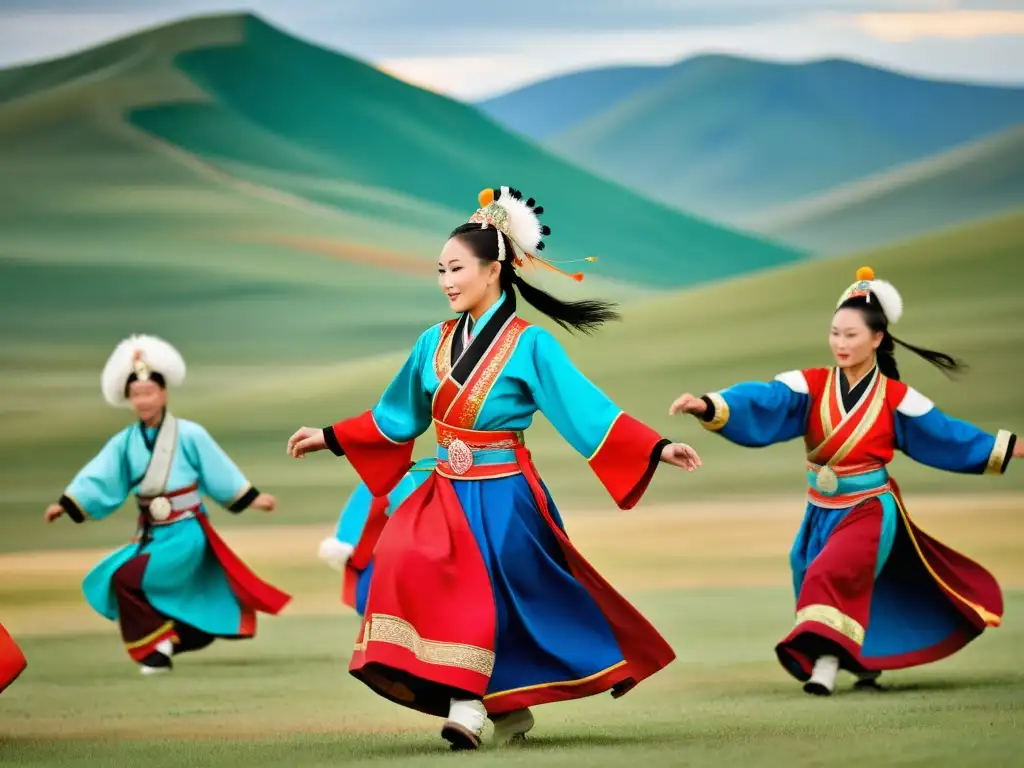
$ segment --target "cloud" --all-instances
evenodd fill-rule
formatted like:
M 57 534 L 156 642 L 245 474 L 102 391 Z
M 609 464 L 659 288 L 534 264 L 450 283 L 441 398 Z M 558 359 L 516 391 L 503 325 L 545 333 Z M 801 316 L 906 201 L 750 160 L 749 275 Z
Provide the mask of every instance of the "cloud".
M 700 52 L 721 52 L 785 60 L 845 56 L 925 73 L 1007 81 L 1024 79 L 1024 48 L 1005 31 L 1019 29 L 1018 11 L 1010 11 L 998 0 L 628 0 L 520 0 L 513 6 L 462 0 L 249 0 L 168 0 L 156 5 L 129 0 L 0 0 L 0 66 L 63 55 L 148 26 L 199 13 L 254 11 L 291 34 L 374 63 L 407 81 L 460 98 L 480 98 L 545 77 L 590 67 L 623 64 L 667 64 Z M 982 38 L 997 29 L 1003 37 Z M 998 42 L 1010 40 L 1020 49 Z
M 896 43 L 903 43 L 922 38 L 966 39 L 1003 36 L 1024 36 L 1024 10 L 974 10 L 965 9 L 940 12 L 922 12 L 914 13 L 898 12 L 857 14 L 853 19 L 856 26 L 874 37 Z

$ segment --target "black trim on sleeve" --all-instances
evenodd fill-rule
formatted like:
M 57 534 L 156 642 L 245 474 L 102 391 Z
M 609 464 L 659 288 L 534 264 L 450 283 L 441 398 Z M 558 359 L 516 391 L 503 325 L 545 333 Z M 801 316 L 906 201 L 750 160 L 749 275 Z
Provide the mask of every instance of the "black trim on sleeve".
M 1017 434 L 1011 434 L 1008 443 L 1006 451 L 1000 471 L 1000 473 L 1005 473 L 1013 456 L 1017 439 Z
M 706 395 L 702 395 L 701 400 L 706 404 L 707 408 L 706 411 L 700 415 L 701 420 L 705 422 L 711 422 L 714 418 L 716 414 L 716 408 L 714 402 Z
M 323 433 L 325 444 L 335 456 L 341 457 L 345 455 L 343 449 L 337 439 L 332 425 L 327 427 L 323 428 Z
M 259 495 L 259 490 L 255 487 L 250 487 L 248 491 L 241 496 L 228 507 L 228 511 L 238 514 L 248 508 Z
M 85 522 L 85 517 L 75 501 L 63 493 L 58 502 L 69 517 L 77 524 Z

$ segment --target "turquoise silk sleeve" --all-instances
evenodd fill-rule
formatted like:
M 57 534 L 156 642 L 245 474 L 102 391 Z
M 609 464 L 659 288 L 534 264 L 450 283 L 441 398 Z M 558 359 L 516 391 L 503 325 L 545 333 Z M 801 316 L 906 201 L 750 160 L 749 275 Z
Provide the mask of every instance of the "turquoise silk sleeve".
M 122 506 L 130 492 L 126 451 L 131 428 L 126 428 L 108 440 L 102 449 L 79 471 L 65 490 L 59 502 L 71 519 L 78 523 L 88 519 L 101 519 L 107 517 Z
M 806 431 L 810 402 L 809 387 L 802 371 L 791 371 L 780 375 L 770 382 L 746 382 L 737 384 L 721 391 L 707 394 L 703 398 L 708 408 L 700 421 L 707 430 L 715 431 L 731 442 L 748 447 L 762 447 L 803 436 Z
M 240 512 L 249 506 L 259 493 L 249 482 L 237 465 L 219 445 L 204 427 L 194 422 L 179 420 L 180 428 L 179 438 L 182 447 L 197 473 L 200 493 L 214 499 L 217 503 L 233 512 Z
M 386 389 L 378 403 L 372 410 L 373 419 L 383 436 L 395 443 L 402 443 L 414 439 L 424 432 L 431 424 L 432 393 L 427 390 L 424 381 L 424 367 L 431 364 L 439 336 L 439 326 L 435 326 L 420 336 L 403 366 Z
M 1016 442 L 1016 435 L 1005 430 L 992 435 L 965 421 L 946 415 L 929 400 L 912 388 L 908 389 L 895 414 L 896 446 L 915 461 L 939 469 L 963 474 L 1005 473 Z
M 533 332 L 533 366 L 527 377 L 527 384 L 536 405 L 560 434 L 577 452 L 586 457 L 590 467 L 620 509 L 631 509 L 638 503 L 646 491 L 660 460 L 662 450 L 670 441 L 663 438 L 654 430 L 625 413 L 578 370 L 552 335 L 543 329 L 535 328 Z
M 537 407 L 566 441 L 579 453 L 588 459 L 595 454 L 622 410 L 576 368 L 562 347 L 550 332 L 532 325 L 529 331 L 533 336 L 533 357 L 532 376 L 526 382 Z

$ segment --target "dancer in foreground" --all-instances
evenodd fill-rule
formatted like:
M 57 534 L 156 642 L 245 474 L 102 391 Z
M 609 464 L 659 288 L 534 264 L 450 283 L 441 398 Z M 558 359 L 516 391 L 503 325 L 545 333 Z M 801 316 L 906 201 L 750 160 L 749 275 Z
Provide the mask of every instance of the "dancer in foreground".
M 134 492 L 140 512 L 137 538 L 99 563 L 85 578 L 82 586 L 89 605 L 101 615 L 119 623 L 126 650 L 144 675 L 172 670 L 172 655 L 205 647 L 216 638 L 249 638 L 256 634 L 256 611 L 277 614 L 291 598 L 254 575 L 214 531 L 201 497 L 206 495 L 236 514 L 250 507 L 272 512 L 276 503 L 272 496 L 258 492 L 202 426 L 174 416 L 167 407 L 167 386 L 179 386 L 185 379 L 185 363 L 176 349 L 158 337 L 136 335 L 122 341 L 110 356 L 102 375 L 102 393 L 111 406 L 131 406 L 139 420 L 116 434 L 74 478 L 58 502 L 46 509 L 45 520 L 51 523 L 66 513 L 75 523 L 103 519 L 117 510 Z
M 436 458 L 430 457 L 414 463 L 391 493 L 385 496 L 375 497 L 362 481 L 349 497 L 340 514 L 335 533 L 322 541 L 319 548 L 319 557 L 332 567 L 342 572 L 341 598 L 343 603 L 356 611 L 360 616 L 364 616 L 372 570 L 372 550 L 384 526 L 395 509 L 425 481 L 436 466 Z
M 1011 458 L 1024 455 L 1013 433 L 1001 430 L 995 436 L 943 413 L 921 393 L 901 381 L 895 358 L 895 343 L 949 372 L 961 366 L 949 356 L 897 341 L 888 328 L 902 316 L 902 299 L 891 283 L 875 279 L 871 268 L 861 268 L 854 283 L 842 294 L 832 319 L 830 343 L 837 366 L 786 372 L 770 383 L 748 382 L 699 397 L 685 393 L 672 404 L 670 413 L 693 413 L 706 428 L 741 446 L 759 447 L 803 436 L 807 452 L 808 505 L 790 557 L 797 600 L 795 627 L 775 649 L 781 664 L 813 694 L 831 695 L 840 667 L 858 676 L 858 686 L 875 686 L 880 671 L 912 667 L 949 656 L 991 626 L 999 625 L 1004 604 L 998 583 L 984 568 L 921 531 L 909 517 L 898 487 L 886 468 L 897 449 L 924 465 L 963 474 L 1004 473 Z
M 27 662 L 21 650 L 4 627 L 0 623 L 0 694 L 13 683 L 27 667 Z
M 415 438 L 432 426 L 437 440 L 437 469 L 394 512 L 377 541 L 364 620 L 350 666 L 351 673 L 382 696 L 412 709 L 447 718 L 441 733 L 455 749 L 479 747 L 486 716 L 505 721 L 502 733 L 511 738 L 532 728 L 531 706 L 612 691 L 617 697 L 672 661 L 674 652 L 645 618 L 607 583 L 570 543 L 556 507 L 534 468 L 523 436 L 538 409 L 586 460 L 621 510 L 638 503 L 660 461 L 693 471 L 701 462 L 689 446 L 673 443 L 621 411 L 574 366 L 552 334 L 516 316 L 518 297 L 566 328 L 589 332 L 616 315 L 606 303 L 593 301 L 563 302 L 524 281 L 517 270 L 527 262 L 548 265 L 536 256 L 548 231 L 537 219 L 542 210 L 512 188 L 481 192 L 479 209 L 450 235 L 438 260 L 441 287 L 459 318 L 435 325 L 421 335 L 404 366 L 372 410 L 323 429 L 302 427 L 288 440 L 288 453 L 297 458 L 324 448 L 347 457 L 375 497 L 389 494 L 408 469 Z

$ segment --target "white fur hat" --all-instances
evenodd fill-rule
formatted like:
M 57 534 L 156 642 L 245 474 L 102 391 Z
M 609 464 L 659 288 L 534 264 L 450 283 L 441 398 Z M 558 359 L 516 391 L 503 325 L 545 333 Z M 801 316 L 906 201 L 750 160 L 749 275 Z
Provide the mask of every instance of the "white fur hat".
M 112 407 L 124 406 L 129 403 L 124 391 L 131 377 L 144 380 L 155 374 L 160 374 L 166 387 L 179 386 L 184 382 L 186 374 L 185 362 L 177 349 L 163 339 L 149 335 L 135 334 L 120 342 L 108 359 L 101 376 L 101 387 L 104 398 Z
M 890 325 L 895 324 L 899 321 L 903 313 L 903 303 L 901 295 L 891 283 L 883 280 L 875 279 L 873 270 L 869 267 L 861 267 L 856 274 L 857 280 L 846 289 L 837 303 L 837 309 L 844 301 L 856 296 L 866 296 L 868 301 L 876 299 Z

